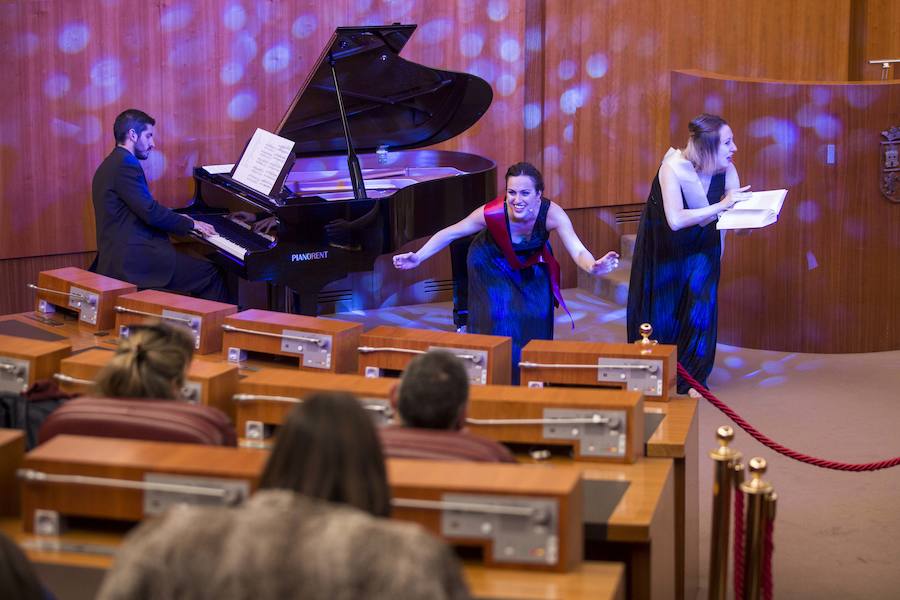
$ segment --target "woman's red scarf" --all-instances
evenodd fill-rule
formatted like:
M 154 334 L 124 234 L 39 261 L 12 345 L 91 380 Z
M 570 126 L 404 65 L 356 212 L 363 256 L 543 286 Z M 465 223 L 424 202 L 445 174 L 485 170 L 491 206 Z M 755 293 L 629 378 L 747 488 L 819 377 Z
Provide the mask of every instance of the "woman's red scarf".
M 523 261 L 514 251 L 507 227 L 506 216 L 504 204 L 504 196 L 499 196 L 485 205 L 484 210 L 484 216 L 488 231 L 502 252 L 507 262 L 512 269 L 519 270 L 532 266 L 538 263 L 544 263 L 548 266 L 552 291 L 555 301 L 555 306 L 561 306 L 569 316 L 574 330 L 574 320 L 571 315 L 560 292 L 560 266 L 550 250 L 549 242 L 544 244 L 540 252 L 535 252 Z

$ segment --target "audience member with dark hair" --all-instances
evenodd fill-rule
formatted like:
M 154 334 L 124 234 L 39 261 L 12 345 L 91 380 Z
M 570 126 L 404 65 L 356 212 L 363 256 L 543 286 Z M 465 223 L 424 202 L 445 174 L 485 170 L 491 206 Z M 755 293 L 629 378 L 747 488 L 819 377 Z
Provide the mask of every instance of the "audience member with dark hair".
M 194 351 L 194 340 L 187 328 L 162 322 L 150 324 L 130 325 L 128 337 L 122 338 L 113 358 L 99 373 L 96 380 L 96 391 L 99 395 L 114 398 L 180 399 Z
M 293 410 L 281 430 L 264 472 L 260 489 L 242 508 L 227 508 L 179 506 L 157 520 L 146 522 L 128 537 L 99 593 L 100 600 L 223 598 L 273 600 L 287 598 L 318 600 L 461 599 L 469 596 L 458 562 L 448 548 L 416 525 L 377 518 L 389 512 L 389 492 L 383 460 L 371 418 L 352 396 L 340 393 L 313 394 Z
M 396 393 L 396 403 L 401 425 L 383 428 L 379 431 L 386 455 L 394 458 L 451 459 L 492 462 L 515 462 L 515 458 L 505 446 L 494 441 L 473 435 L 464 430 L 469 390 L 468 376 L 460 359 L 445 351 L 432 350 L 412 360 L 406 368 Z
M 260 489 L 285 489 L 332 502 L 346 504 L 379 517 L 387 517 L 390 513 L 390 492 L 387 480 L 382 450 L 370 417 L 353 395 L 343 392 L 312 394 L 291 413 L 279 429 L 274 448 L 261 478 Z

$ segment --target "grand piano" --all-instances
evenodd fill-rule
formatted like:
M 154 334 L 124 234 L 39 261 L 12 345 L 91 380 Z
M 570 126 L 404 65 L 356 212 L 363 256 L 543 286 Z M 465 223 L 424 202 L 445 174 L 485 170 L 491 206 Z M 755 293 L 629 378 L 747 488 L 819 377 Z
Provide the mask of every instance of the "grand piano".
M 277 305 L 273 307 L 315 316 L 321 288 L 354 272 L 373 270 L 376 257 L 393 252 L 412 240 L 431 234 L 461 218 L 496 195 L 496 168 L 494 162 L 481 156 L 458 152 L 418 149 L 450 139 L 468 129 L 487 111 L 493 96 L 489 83 L 472 75 L 432 69 L 406 60 L 398 56 L 417 26 L 396 24 L 386 26 L 338 27 L 274 133 L 294 141 L 295 161 L 281 188 L 265 196 L 233 180 L 230 173 L 200 166 L 194 170 L 195 194 L 189 206 L 180 210 L 193 218 L 211 223 L 221 235 L 205 240 L 209 258 L 245 280 L 270 282 L 293 290 L 293 306 Z M 234 216 L 250 212 L 257 220 L 269 218 L 276 222 L 269 235 L 260 235 Z M 464 251 L 454 251 L 454 285 L 465 286 Z

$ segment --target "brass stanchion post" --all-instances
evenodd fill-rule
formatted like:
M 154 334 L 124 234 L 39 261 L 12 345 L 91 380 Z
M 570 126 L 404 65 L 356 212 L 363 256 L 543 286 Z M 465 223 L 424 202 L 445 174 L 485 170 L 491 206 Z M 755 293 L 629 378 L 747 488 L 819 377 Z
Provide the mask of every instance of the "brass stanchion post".
M 774 519 L 774 502 L 772 486 L 761 478 L 768 468 L 765 459 L 757 457 L 750 460 L 749 467 L 751 479 L 741 484 L 740 488 L 746 495 L 746 521 L 744 551 L 744 579 L 743 586 L 744 600 L 759 600 L 761 593 L 765 534 L 768 521 Z
M 709 600 L 726 600 L 728 566 L 730 522 L 732 490 L 737 464 L 741 457 L 741 453 L 729 447 L 729 443 L 733 440 L 734 432 L 730 426 L 718 427 L 716 434 L 719 444 L 718 448 L 709 452 L 709 456 L 715 461 L 713 488 L 713 504 L 708 596 Z

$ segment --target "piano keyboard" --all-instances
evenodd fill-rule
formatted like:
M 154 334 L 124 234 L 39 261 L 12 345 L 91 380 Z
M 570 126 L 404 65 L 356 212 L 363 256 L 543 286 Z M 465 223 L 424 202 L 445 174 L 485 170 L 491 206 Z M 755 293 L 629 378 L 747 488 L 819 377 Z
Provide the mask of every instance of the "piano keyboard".
M 236 243 L 220 235 L 216 236 L 204 237 L 203 239 L 229 254 L 243 260 L 247 254 L 247 249 L 240 246 Z
M 256 233 L 242 224 L 236 223 L 224 215 L 212 214 L 195 214 L 190 215 L 193 219 L 205 222 L 213 226 L 220 235 L 204 238 L 205 241 L 215 246 L 224 252 L 243 261 L 248 252 L 267 249 L 274 245 L 274 241 L 270 241 L 270 236 L 264 236 Z

